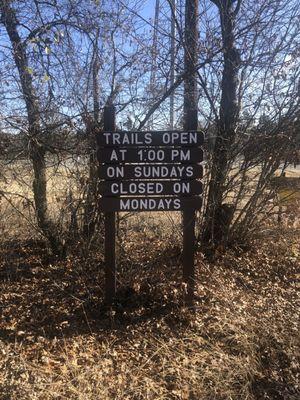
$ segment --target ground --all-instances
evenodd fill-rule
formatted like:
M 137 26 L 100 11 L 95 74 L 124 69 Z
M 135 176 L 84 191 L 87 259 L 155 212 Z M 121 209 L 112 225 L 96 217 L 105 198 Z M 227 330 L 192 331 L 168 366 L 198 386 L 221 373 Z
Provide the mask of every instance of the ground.
M 295 400 L 300 398 L 299 379 L 299 270 L 300 247 L 299 240 L 299 228 L 290 226 L 273 226 L 262 231 L 260 237 L 246 250 L 219 251 L 214 261 L 207 261 L 199 248 L 196 256 L 197 278 L 197 300 L 194 314 L 185 309 L 182 300 L 185 288 L 181 284 L 181 261 L 180 230 L 175 223 L 165 230 L 160 222 L 141 217 L 138 224 L 129 219 L 124 230 L 119 232 L 118 262 L 118 301 L 114 310 L 108 311 L 103 308 L 103 253 L 100 247 L 93 250 L 88 257 L 79 247 L 63 261 L 50 257 L 42 240 L 1 240 L 0 289 L 1 316 L 0 323 L 0 400 L 29 399 L 123 399 L 180 399 L 199 400 L 246 399 Z

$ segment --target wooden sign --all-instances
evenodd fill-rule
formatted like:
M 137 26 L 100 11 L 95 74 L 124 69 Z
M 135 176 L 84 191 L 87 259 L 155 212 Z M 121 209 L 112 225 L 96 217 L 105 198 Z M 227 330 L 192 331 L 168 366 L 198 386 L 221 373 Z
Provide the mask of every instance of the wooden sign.
M 122 163 L 187 163 L 194 164 L 203 161 L 203 152 L 201 148 L 148 148 L 141 147 L 137 148 L 125 148 L 113 149 L 109 148 L 99 149 L 97 155 L 99 163 L 110 163 L 115 164 Z
M 107 180 L 122 180 L 135 179 L 133 180 L 142 179 L 160 179 L 158 180 L 167 179 L 197 179 L 202 178 L 203 173 L 203 169 L 201 165 L 166 165 L 162 164 L 156 165 L 104 165 L 99 167 L 99 178 Z
M 202 194 L 202 183 L 195 180 L 202 177 L 202 166 L 197 163 L 203 162 L 203 152 L 199 145 L 203 140 L 202 135 L 195 132 L 164 132 L 147 132 L 143 133 L 133 132 L 104 132 L 98 140 L 100 144 L 104 143 L 104 147 L 98 148 L 97 155 L 99 165 L 99 178 L 106 181 L 100 183 L 100 193 L 103 197 L 99 203 L 101 211 L 170 211 L 183 210 L 189 207 L 195 209 L 201 208 L 201 200 L 194 196 Z M 154 197 L 138 197 L 134 198 L 126 196 L 158 196 Z M 179 147 L 178 143 L 183 143 L 187 146 Z M 121 147 L 125 145 L 133 147 Z M 119 147 L 110 147 L 115 145 Z M 145 147 L 148 142 L 149 146 Z
M 97 143 L 99 147 L 105 147 L 109 146 L 114 148 L 119 146 L 123 147 L 132 146 L 185 146 L 197 147 L 203 145 L 204 140 L 204 136 L 202 132 L 194 131 L 183 132 L 181 131 L 164 131 L 128 132 L 125 131 L 121 132 L 102 132 L 97 135 Z
M 129 196 L 156 195 L 163 196 L 167 195 L 182 196 L 201 195 L 202 191 L 202 182 L 194 180 L 190 181 L 186 180 L 177 180 L 175 181 L 112 181 L 100 182 L 99 187 L 99 191 L 102 196 Z
M 127 197 L 123 198 L 107 197 L 102 197 L 99 201 L 100 208 L 104 211 L 173 211 L 180 211 L 192 208 L 192 209 L 197 210 L 201 208 L 202 202 L 202 198 L 194 196 L 195 197 Z
M 203 151 L 201 147 L 204 140 L 203 133 L 192 129 L 197 128 L 197 120 L 195 110 L 191 109 L 185 116 L 185 131 L 169 131 L 121 132 L 115 130 L 115 111 L 113 106 L 105 106 L 104 111 L 104 132 L 97 133 L 97 156 L 99 164 L 98 174 L 99 178 L 99 210 L 104 212 L 105 238 L 105 296 L 107 304 L 111 306 L 116 295 L 115 224 L 115 212 L 166 211 L 183 211 L 183 256 L 184 262 L 183 275 L 186 282 L 188 297 L 193 292 L 195 225 L 195 211 L 200 209 L 202 205 L 202 182 L 203 170 L 200 164 L 203 160 Z

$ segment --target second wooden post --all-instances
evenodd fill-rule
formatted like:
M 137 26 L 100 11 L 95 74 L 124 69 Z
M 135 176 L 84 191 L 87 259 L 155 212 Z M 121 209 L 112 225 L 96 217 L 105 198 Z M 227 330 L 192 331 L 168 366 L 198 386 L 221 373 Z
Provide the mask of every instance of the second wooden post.
M 115 252 L 116 242 L 115 238 L 116 234 L 115 229 L 115 212 L 105 212 L 104 216 L 105 220 L 105 303 L 110 307 L 113 303 L 115 298 L 116 292 L 116 259 Z M 104 131 L 113 132 L 116 130 L 115 115 L 115 109 L 113 105 L 109 105 L 104 107 Z

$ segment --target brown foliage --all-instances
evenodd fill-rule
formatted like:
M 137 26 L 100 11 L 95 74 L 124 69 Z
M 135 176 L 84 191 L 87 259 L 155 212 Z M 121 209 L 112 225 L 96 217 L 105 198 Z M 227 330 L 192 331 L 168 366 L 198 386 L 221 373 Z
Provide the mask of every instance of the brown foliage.
M 109 312 L 101 307 L 103 288 L 103 257 L 100 249 L 89 258 L 82 258 L 74 254 L 62 262 L 50 257 L 41 242 L 3 242 L 1 246 L 0 285 L 1 314 L 0 325 L 0 399 L 218 399 L 295 399 L 299 397 L 297 347 L 299 341 L 298 329 L 299 311 L 296 306 L 299 284 L 299 230 L 271 230 L 266 238 L 259 238 L 251 251 L 241 254 L 236 252 L 219 253 L 213 263 L 209 263 L 200 252 L 196 255 L 197 273 L 197 310 L 192 316 L 182 307 L 181 262 L 177 231 L 165 228 L 168 224 L 154 219 L 149 230 L 150 219 L 140 219 L 138 225 L 131 220 L 121 221 L 119 234 L 121 242 L 119 250 L 118 300 L 115 310 Z

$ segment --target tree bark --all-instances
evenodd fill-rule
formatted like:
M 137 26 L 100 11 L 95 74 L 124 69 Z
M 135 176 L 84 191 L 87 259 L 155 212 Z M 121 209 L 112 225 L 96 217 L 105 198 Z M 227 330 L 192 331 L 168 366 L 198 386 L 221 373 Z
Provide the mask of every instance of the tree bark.
M 208 243 L 216 245 L 227 240 L 228 232 L 233 215 L 231 208 L 228 204 L 223 204 L 223 200 L 231 153 L 231 146 L 234 144 L 239 113 L 238 98 L 238 90 L 240 59 L 240 55 L 235 46 L 235 39 L 234 35 L 236 16 L 241 3 L 233 0 L 217 0 L 213 2 L 217 5 L 219 12 L 222 32 L 223 56 L 224 65 L 223 70 L 221 86 L 221 100 L 219 113 L 219 117 L 217 123 L 217 136 L 213 152 L 211 174 L 209 185 L 203 240 L 206 245 Z M 238 5 L 234 8 L 235 2 Z
M 28 122 L 29 152 L 32 163 L 34 177 L 33 182 L 33 188 L 34 200 L 38 225 L 44 235 L 49 241 L 52 251 L 57 254 L 62 252 L 62 245 L 59 239 L 57 230 L 54 224 L 49 217 L 48 213 L 47 196 L 46 166 L 45 157 L 46 150 L 44 145 L 39 142 L 40 126 L 40 114 L 39 105 L 34 90 L 32 78 L 32 74 L 30 69 L 26 52 L 26 47 L 22 41 L 18 31 L 18 22 L 15 11 L 11 6 L 9 0 L 4 0 L 0 5 L 1 21 L 4 25 L 12 46 L 14 60 L 19 74 L 22 93 L 25 102 Z
M 99 92 L 99 74 L 100 66 L 98 42 L 99 34 L 99 28 L 96 34 L 96 38 L 94 44 L 92 67 L 92 85 L 93 107 L 93 121 L 88 122 L 86 127 L 88 135 L 90 148 L 89 167 L 89 173 L 87 193 L 84 214 L 83 234 L 87 239 L 91 238 L 94 233 L 96 224 L 96 219 L 98 215 L 97 210 L 98 178 L 98 174 L 96 158 L 96 140 L 95 131 L 99 124 L 100 115 Z
M 198 59 L 198 0 L 186 0 L 185 5 L 185 38 L 184 43 L 185 47 L 184 56 L 185 77 L 184 82 L 184 131 L 197 130 L 198 124 L 198 99 L 197 76 L 197 71 L 196 67 Z M 184 210 L 182 215 L 183 217 L 183 278 L 187 285 L 187 291 L 186 302 L 189 306 L 193 305 L 195 282 L 195 267 L 194 262 L 195 240 L 195 209 Z
M 198 0 L 186 0 L 185 11 L 186 28 L 185 29 L 185 48 L 184 61 L 185 65 L 184 92 L 184 130 L 190 130 L 197 129 L 198 121 L 198 99 L 197 76 L 198 48 L 198 30 L 197 26 L 198 12 Z

